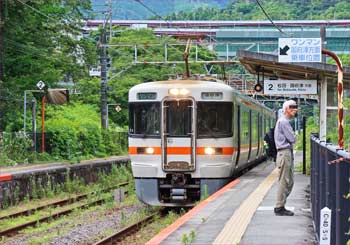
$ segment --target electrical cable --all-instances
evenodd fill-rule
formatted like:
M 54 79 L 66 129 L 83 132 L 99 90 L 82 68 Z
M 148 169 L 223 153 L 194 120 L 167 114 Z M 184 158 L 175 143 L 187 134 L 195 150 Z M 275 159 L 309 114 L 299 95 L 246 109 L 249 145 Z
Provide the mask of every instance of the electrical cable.
M 39 10 L 27 4 L 20 0 L 15 0 L 17 1 L 25 6 L 29 8 L 35 12 L 53 21 L 55 22 L 53 23 L 61 22 L 61 20 L 56 18 L 51 17 L 45 14 Z M 80 28 L 75 29 L 69 25 L 71 24 L 69 23 L 64 23 L 66 24 L 65 26 L 66 28 L 71 30 L 73 34 L 74 33 L 78 31 L 84 31 L 84 30 Z
M 272 19 L 268 14 L 260 3 L 259 0 L 256 0 L 256 2 L 264 14 L 276 29 L 278 29 L 279 32 L 283 34 L 288 36 L 292 36 L 292 34 L 291 33 L 287 33 L 283 31 L 280 27 L 276 25 Z

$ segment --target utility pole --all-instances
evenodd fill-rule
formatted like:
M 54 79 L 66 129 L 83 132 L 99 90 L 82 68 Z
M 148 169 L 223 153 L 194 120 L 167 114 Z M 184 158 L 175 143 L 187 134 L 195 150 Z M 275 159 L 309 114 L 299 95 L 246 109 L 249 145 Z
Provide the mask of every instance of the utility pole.
M 4 73 L 4 65 L 3 61 L 4 61 L 3 57 L 4 49 L 3 41 L 4 29 L 4 0 L 0 0 L 0 84 L 3 79 Z
M 101 55 L 100 59 L 101 63 L 101 125 L 102 129 L 107 129 L 108 125 L 107 98 L 107 32 L 106 34 L 108 20 L 110 22 L 110 26 L 111 26 L 112 18 L 112 2 L 113 1 L 109 0 L 109 11 L 107 11 L 107 15 L 102 29 L 101 38 Z
M 113 9 L 112 4 L 112 0 L 110 0 L 108 1 L 109 9 L 110 21 L 109 19 L 110 23 L 110 37 L 109 41 L 111 41 L 112 35 L 112 13 Z
M 106 47 L 107 43 L 106 42 L 106 24 L 102 30 L 101 37 L 101 88 L 101 125 L 102 129 L 107 129 L 107 119 L 108 121 L 107 114 L 107 54 Z

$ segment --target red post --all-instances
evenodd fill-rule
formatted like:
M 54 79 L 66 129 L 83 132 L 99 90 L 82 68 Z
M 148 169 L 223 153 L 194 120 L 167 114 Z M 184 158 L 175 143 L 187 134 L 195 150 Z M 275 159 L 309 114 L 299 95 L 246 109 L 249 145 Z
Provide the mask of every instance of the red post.
M 46 99 L 46 95 L 44 95 L 42 99 L 42 109 L 41 107 L 42 111 L 42 139 L 41 150 L 43 154 L 45 151 L 45 107 Z
M 324 49 L 322 49 L 322 53 L 331 56 L 336 62 L 338 69 L 338 119 L 338 144 L 340 149 L 344 149 L 344 140 L 343 129 L 344 125 L 343 110 L 343 67 L 341 62 L 339 58 L 334 52 Z

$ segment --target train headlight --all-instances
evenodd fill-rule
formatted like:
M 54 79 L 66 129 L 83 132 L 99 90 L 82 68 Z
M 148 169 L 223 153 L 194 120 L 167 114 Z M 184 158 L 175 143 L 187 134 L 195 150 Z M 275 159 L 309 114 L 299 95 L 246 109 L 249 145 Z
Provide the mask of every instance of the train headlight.
M 137 147 L 137 154 L 147 154 L 151 155 L 155 153 L 155 148 L 151 147 Z
M 204 150 L 204 154 L 209 155 L 219 155 L 223 154 L 223 148 L 206 147 L 205 147 Z
M 170 95 L 175 96 L 184 96 L 188 95 L 190 91 L 188 89 L 184 88 L 170 88 L 172 89 L 168 89 L 170 90 L 168 91 Z
M 169 90 L 169 94 L 170 94 L 174 96 L 180 95 L 179 94 L 180 92 L 178 88 L 173 88 Z
M 145 153 L 148 154 L 153 154 L 154 152 L 154 148 L 150 147 L 148 147 L 145 149 Z
M 184 96 L 189 94 L 189 90 L 184 88 L 180 89 L 179 93 L 180 91 L 180 95 Z
M 208 155 L 214 155 L 215 153 L 215 148 L 210 147 L 206 147 L 204 150 L 205 154 Z

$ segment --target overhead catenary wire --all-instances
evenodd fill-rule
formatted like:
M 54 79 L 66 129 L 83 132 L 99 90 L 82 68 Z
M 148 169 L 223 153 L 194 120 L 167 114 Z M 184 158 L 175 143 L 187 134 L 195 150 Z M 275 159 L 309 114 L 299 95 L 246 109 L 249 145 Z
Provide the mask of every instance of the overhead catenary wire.
M 50 20 L 54 21 L 55 24 L 57 24 L 57 22 L 60 22 L 60 19 L 52 17 L 46 14 L 39 10 L 28 4 L 27 4 L 21 0 L 15 0 L 18 2 L 29 8 L 33 11 Z M 69 29 L 73 33 L 77 32 L 78 31 L 84 31 L 83 29 L 79 28 L 75 29 L 70 26 L 70 23 L 66 22 L 68 23 L 63 23 L 65 24 L 65 28 Z
M 269 15 L 265 10 L 259 1 L 260 0 L 255 0 L 258 5 L 264 14 L 274 27 L 281 33 L 288 36 L 292 36 L 292 34 L 291 33 L 287 33 L 282 30 L 279 26 L 277 26 Z

